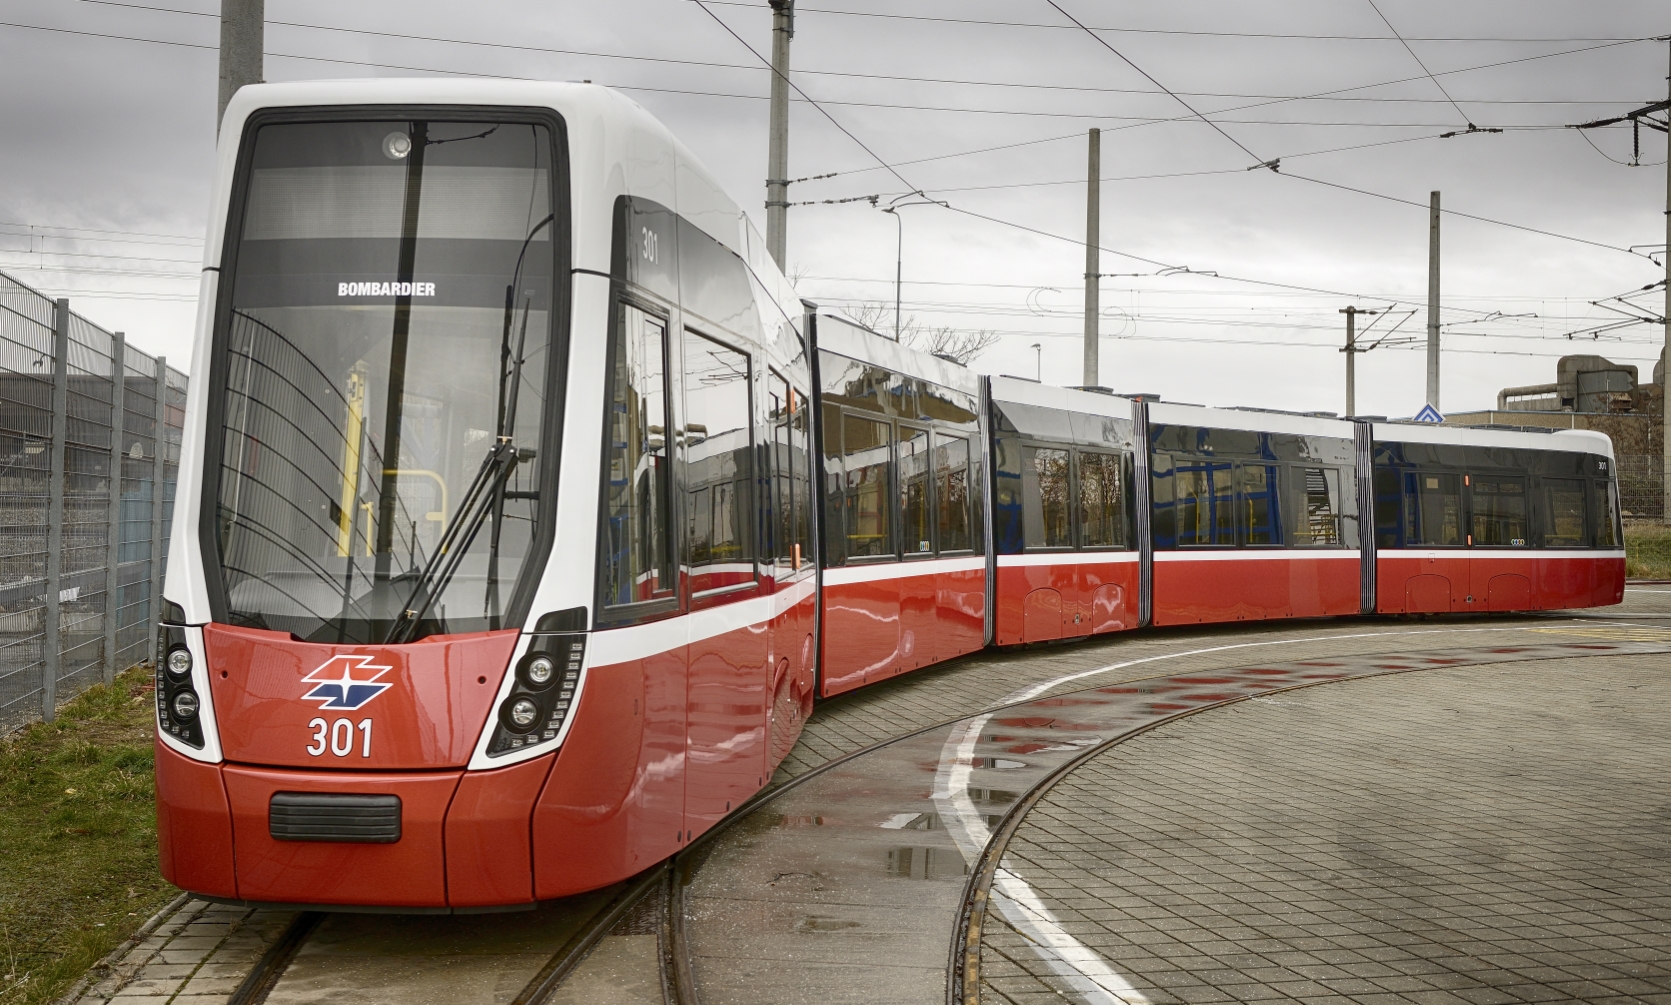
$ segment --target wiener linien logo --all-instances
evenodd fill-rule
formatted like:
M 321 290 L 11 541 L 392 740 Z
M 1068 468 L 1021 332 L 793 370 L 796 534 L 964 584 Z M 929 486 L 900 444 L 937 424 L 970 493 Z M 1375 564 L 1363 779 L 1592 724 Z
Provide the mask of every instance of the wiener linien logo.
M 392 667 L 375 664 L 371 656 L 337 655 L 326 661 L 302 679 L 302 683 L 315 684 L 301 699 L 320 702 L 322 709 L 349 711 L 357 710 L 392 686 L 392 682 L 385 683 L 379 681 Z

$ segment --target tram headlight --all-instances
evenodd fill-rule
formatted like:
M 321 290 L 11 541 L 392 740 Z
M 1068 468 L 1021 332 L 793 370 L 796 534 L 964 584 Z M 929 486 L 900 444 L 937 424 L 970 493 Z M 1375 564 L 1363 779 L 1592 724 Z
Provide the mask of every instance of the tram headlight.
M 172 709 L 175 719 L 180 722 L 189 722 L 196 717 L 199 707 L 199 700 L 193 691 L 180 691 L 174 697 L 172 704 Z
M 192 666 L 192 658 L 188 649 L 177 647 L 168 652 L 166 660 L 166 668 L 171 675 L 178 679 L 183 679 L 190 673 Z
M 412 141 L 406 133 L 397 131 L 389 133 L 383 140 L 382 148 L 385 155 L 394 160 L 402 160 L 410 154 L 412 147 Z
M 522 697 L 511 700 L 505 707 L 505 718 L 507 726 L 517 732 L 526 732 L 534 726 L 539 717 L 539 708 L 531 698 Z
M 537 655 L 525 663 L 523 669 L 524 682 L 531 688 L 538 689 L 548 686 L 555 676 L 556 668 L 554 661 L 547 655 Z

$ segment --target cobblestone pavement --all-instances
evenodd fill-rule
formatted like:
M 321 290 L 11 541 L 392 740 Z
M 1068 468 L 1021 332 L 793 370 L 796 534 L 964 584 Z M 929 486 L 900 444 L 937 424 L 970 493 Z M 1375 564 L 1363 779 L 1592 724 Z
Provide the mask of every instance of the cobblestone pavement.
M 1025 818 L 1008 847 L 1004 865 L 1028 880 L 1066 931 L 1106 960 L 1138 990 L 1126 1000 L 1156 1003 L 1242 1001 L 1487 1003 L 1528 1001 L 1671 1002 L 1671 728 L 1671 658 L 1600 656 L 1444 669 L 1329 684 L 1247 701 L 1176 720 L 1101 753 L 1064 778 Z M 981 962 L 983 1003 L 1081 1000 L 1047 970 L 1025 940 L 996 913 L 988 913 Z
M 168 1001 L 181 1005 L 218 1005 L 226 1000 L 295 915 L 289 912 L 260 911 L 212 904 L 192 898 L 171 912 L 145 937 L 124 952 L 109 965 L 89 976 L 94 978 L 76 1000 L 89 1005 L 157 1005 Z
M 1671 583 L 1659 584 L 1627 585 L 1625 601 L 1622 605 L 1601 609 L 1609 613 L 1636 614 L 1671 614 Z
M 801 739 L 779 768 L 774 781 L 780 783 L 839 756 L 928 725 L 980 711 L 1030 683 L 1110 664 L 1163 654 L 1253 641 L 1306 640 L 1303 644 L 1282 647 L 1281 659 L 1324 657 L 1345 652 L 1359 654 L 1433 648 L 1449 636 L 1471 646 L 1480 629 L 1522 629 L 1529 634 L 1510 637 L 1517 642 L 1545 640 L 1544 630 L 1567 620 L 1544 615 L 1488 617 L 1460 616 L 1420 620 L 1392 618 L 1322 619 L 1147 630 L 1059 645 L 982 651 L 933 667 L 906 674 L 821 703 L 805 726 Z M 1159 664 L 1142 664 L 1104 678 L 1110 682 L 1181 672 L 1219 669 L 1248 663 L 1248 650 L 1226 649 Z M 1644 614 L 1644 625 L 1660 624 L 1650 616 L 1660 610 L 1671 614 L 1671 586 L 1643 588 L 1665 593 L 1647 593 L 1629 587 L 1625 604 L 1601 609 L 1611 624 L 1621 615 Z M 1057 690 L 1067 691 L 1084 685 L 1068 683 Z M 1571 612 L 1580 622 L 1587 612 Z

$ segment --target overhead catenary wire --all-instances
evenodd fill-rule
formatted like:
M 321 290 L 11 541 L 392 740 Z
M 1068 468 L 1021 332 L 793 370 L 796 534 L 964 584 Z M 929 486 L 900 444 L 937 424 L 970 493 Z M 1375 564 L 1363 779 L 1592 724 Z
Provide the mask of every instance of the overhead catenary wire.
M 767 68 L 744 64 L 576 49 L 468 39 L 303 22 L 268 19 L 268 25 L 414 41 L 489 48 L 543 54 L 563 55 L 721 69 L 759 71 Z M 796 74 L 919 83 L 1096 93 L 1159 94 L 1164 92 L 1139 89 L 1012 81 L 927 77 L 806 68 L 798 68 Z M 1403 97 L 1352 97 L 1328 95 L 1295 96 L 1210 92 L 1179 92 L 1194 97 L 1295 101 L 1312 100 L 1413 104 L 1445 103 L 1442 99 Z M 217 18 L 218 14 L 112 0 L 77 0 L 77 2 L 111 7 L 207 18 Z M 1470 99 L 1472 103 L 1518 105 L 1619 104 L 1619 99 Z
M 437 70 L 431 67 L 422 67 L 402 66 L 391 64 L 377 64 L 364 61 L 342 60 L 323 57 L 293 55 L 284 53 L 275 53 L 278 57 L 285 58 L 314 59 L 320 61 L 342 63 L 348 65 L 369 65 L 387 67 L 398 69 L 420 70 L 426 72 L 468 72 L 466 71 L 455 71 Z M 910 184 L 894 170 L 898 165 L 890 165 L 878 156 L 852 133 L 845 128 L 825 111 L 821 107 L 819 110 L 847 135 L 870 154 L 878 160 L 878 167 L 874 169 L 884 169 L 888 170 L 896 176 L 900 180 L 902 184 Z M 1505 225 L 1535 233 L 1545 234 L 1551 236 L 1564 237 L 1567 235 L 1560 235 L 1545 231 L 1513 224 L 1503 224 Z M 969 215 L 980 216 L 993 222 L 1007 226 L 1019 226 L 1007 221 L 992 217 L 987 217 L 981 214 L 971 214 Z M 1251 150 L 1238 142 L 1232 137 L 1225 134 L 1228 139 L 1235 143 L 1242 151 L 1250 156 L 1255 156 Z M 1182 102 L 1192 113 L 1194 117 L 1206 121 L 1206 117 L 1200 112 L 1195 109 L 1186 102 Z M 1600 242 L 1584 241 L 1584 243 L 1592 244 L 1598 247 L 1612 248 L 1612 250 L 1621 250 L 1608 245 L 1601 244 Z M 1239 282 L 1260 282 L 1256 280 L 1245 280 L 1234 277 L 1217 277 Z M 704 6 L 704 10 L 724 27 L 724 22 L 720 19 Z M 1475 219 L 1485 220 L 1485 222 L 1497 223 L 1501 224 L 1504 221 L 1495 221 L 1480 217 L 1472 217 Z M 813 102 L 812 99 L 806 97 L 803 91 L 802 96 L 806 101 L 817 106 L 819 102 Z M 1378 193 L 1364 192 L 1363 194 L 1378 196 L 1384 198 L 1394 198 L 1382 196 Z M 742 41 L 728 26 L 725 26 L 727 31 Z M 1028 141 L 1028 143 L 1050 142 L 1050 139 L 1035 141 Z M 1275 284 L 1287 288 L 1298 288 L 1293 287 L 1288 284 Z M 211 49 L 215 46 L 194 46 L 197 48 L 202 48 Z M 135 41 L 159 41 L 157 40 L 135 39 Z M 753 53 L 752 47 L 750 50 L 757 58 L 761 58 L 758 53 Z M 1019 146 L 1023 144 L 1007 145 L 1002 146 L 1007 147 Z M 1141 259 L 1159 265 L 1154 260 Z M 1384 123 L 1375 123 L 1376 126 L 1384 126 Z M 1310 181 L 1321 181 L 1317 179 L 1304 179 Z M 498 76 L 496 75 L 480 74 L 483 76 Z M 924 158 L 922 160 L 937 159 L 939 158 Z M 825 102 L 828 104 L 839 104 L 835 102 Z M 1280 99 L 1283 100 L 1303 100 L 1301 99 Z M 101 34 L 99 33 L 80 33 L 83 34 Z M 1041 231 L 1033 230 L 1036 233 L 1044 233 Z M 20 26 L 23 27 L 40 27 L 38 26 Z M 1335 187 L 1348 188 L 1347 186 L 1337 186 Z M 1469 214 L 1457 214 L 1464 216 L 1469 216 Z M 1352 189 L 1356 191 L 1362 192 L 1363 190 Z M 178 43 L 164 43 L 162 44 L 178 44 Z M 103 36 L 106 37 L 120 37 L 118 36 Z M 1321 182 L 1324 184 L 1331 184 L 1333 183 Z M 945 155 L 948 156 L 961 156 L 959 155 Z M 1389 142 L 1401 142 L 1399 141 L 1386 141 Z M 1417 138 L 1405 138 L 1408 140 Z M 1031 230 L 1033 228 L 1021 228 Z M 1544 58 L 1542 57 L 1530 57 L 1533 58 Z M 1207 124 L 1213 125 L 1212 121 Z M 1146 121 L 1156 121 L 1154 120 L 1143 120 Z M 1045 235 L 1048 236 L 1057 236 L 1055 235 Z M 1218 130 L 1222 133 L 1222 129 Z
M 437 67 L 270 51 L 266 55 L 277 58 L 374 68 L 480 77 L 494 79 L 535 79 L 499 73 L 489 73 Z M 219 48 L 213 45 L 82 30 L 0 21 L 0 26 L 47 32 L 180 47 L 211 51 Z M 1058 117 L 1061 113 L 1030 112 L 1025 110 L 982 109 L 959 109 L 934 106 L 907 106 L 873 102 L 846 102 L 836 101 L 829 104 L 936 112 L 957 112 Z M 1327 95 L 1336 95 L 1351 91 L 1391 85 L 1421 78 L 1402 78 L 1397 80 L 1361 85 L 1308 95 L 1278 98 L 1215 112 L 1214 115 L 1294 101 L 1309 100 Z M 767 100 L 765 95 L 746 95 L 678 88 L 663 88 L 641 85 L 611 84 L 619 89 L 626 90 L 752 100 Z M 1457 73 L 1564 55 L 1568 55 L 1635 41 L 1631 39 L 1601 45 L 1479 65 L 1442 72 Z M 1401 126 L 1412 128 L 1432 128 L 1432 124 L 1410 123 L 1393 124 L 1376 122 L 1344 123 L 1270 122 L 1274 125 L 1308 125 L 1374 128 Z M 1155 118 L 1133 117 L 1124 124 L 1104 131 L 1111 131 L 1190 120 L 1194 115 Z M 941 155 L 908 163 L 938 160 L 1024 145 L 1055 141 L 1056 137 L 1013 145 L 1009 144 L 953 155 Z M 883 169 L 879 165 L 830 172 L 829 176 Z M 1230 124 L 1267 124 L 1263 120 Z M 1543 129 L 1544 125 L 1523 128 Z M 1076 116 L 1082 118 L 1099 118 L 1094 116 Z
M 1117 27 L 1094 27 L 1099 32 L 1219 37 L 1322 40 L 1387 41 L 1380 36 L 1296 34 Z M 1003 21 L 867 11 L 844 10 L 809 7 L 798 7 L 797 12 L 932 22 L 1051 29 L 1064 29 L 1070 26 L 1047 23 Z M 1559 42 L 1632 41 L 1637 38 L 1542 37 L 1443 36 L 1439 37 L 1415 37 L 1413 41 L 1454 42 L 1512 42 L 1535 43 Z M 761 8 L 766 5 L 743 0 L 708 0 L 716 5 Z
M 1470 130 L 1475 129 L 1474 123 L 1421 59 L 1410 44 L 1397 30 L 1375 2 L 1375 0 L 1365 0 L 1413 59 L 1444 97 L 1456 110 Z
M 784 82 L 823 115 L 833 125 L 881 165 L 899 181 L 913 191 L 918 191 L 897 170 L 842 124 L 817 102 L 813 101 L 798 84 L 786 77 Z M 768 67 L 772 66 L 771 61 L 757 51 L 739 35 L 721 18 L 709 8 L 704 0 L 691 0 L 696 4 L 751 54 Z
M 1045 0 L 1049 5 L 1071 21 L 1097 42 L 1192 113 L 1195 118 L 1208 125 L 1252 158 L 1256 165 L 1262 163 L 1264 159 L 1255 154 L 1238 140 L 1233 137 L 1214 121 L 1208 118 L 1183 98 L 1166 87 L 1091 29 L 1086 26 L 1054 0 Z

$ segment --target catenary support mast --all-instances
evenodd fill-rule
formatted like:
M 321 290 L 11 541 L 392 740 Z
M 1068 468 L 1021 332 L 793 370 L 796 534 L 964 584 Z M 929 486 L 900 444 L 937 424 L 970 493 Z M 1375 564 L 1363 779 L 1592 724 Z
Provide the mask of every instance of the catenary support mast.
M 1426 403 L 1441 413 L 1440 401 L 1440 192 L 1434 190 L 1430 195 L 1430 229 L 1427 326 Z
M 1346 354 L 1345 377 L 1345 410 L 1344 415 L 1349 417 L 1356 414 L 1355 399 L 1355 356 L 1364 350 L 1357 349 L 1356 338 L 1355 319 L 1358 314 L 1375 315 L 1381 311 L 1359 309 L 1350 305 L 1339 312 L 1346 315 L 1346 334 L 1345 345 L 1342 351 Z
M 1100 129 L 1089 129 L 1086 241 L 1085 245 L 1086 261 L 1084 281 L 1084 313 L 1083 386 L 1091 387 L 1100 386 L 1099 332 L 1100 226 Z
M 787 150 L 789 115 L 789 95 L 790 45 L 793 34 L 794 0 L 770 0 L 773 16 L 772 74 L 769 111 L 770 119 L 766 210 L 767 214 L 767 251 L 780 269 L 787 270 L 786 255 L 786 240 L 788 180 Z
M 264 0 L 221 0 L 219 84 L 217 116 L 217 132 L 229 101 L 239 88 L 248 84 L 261 83 L 264 79 Z

